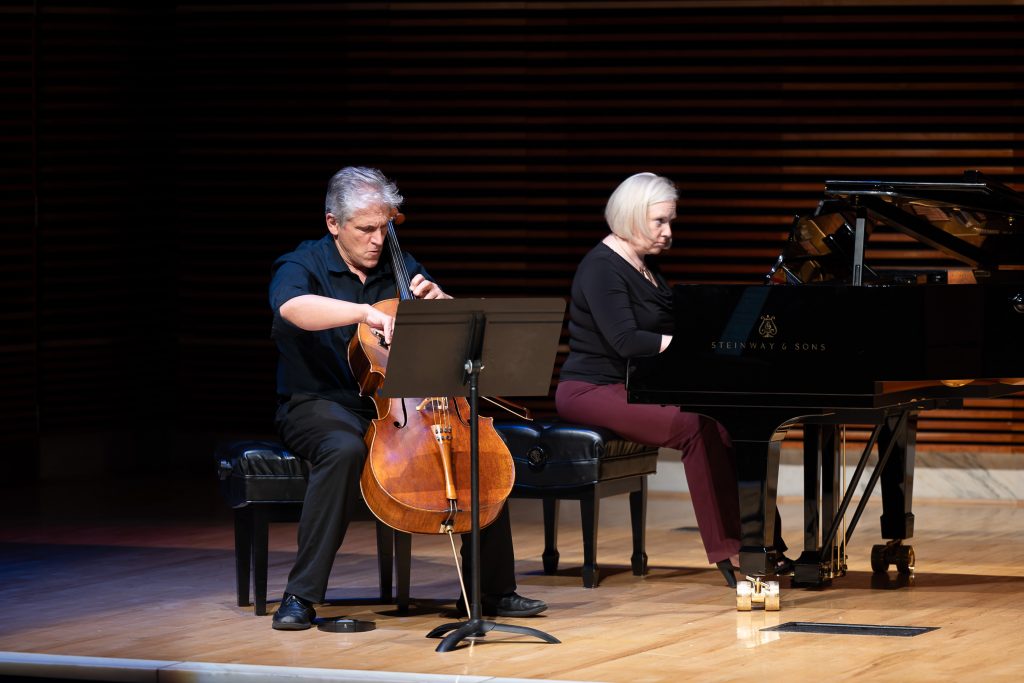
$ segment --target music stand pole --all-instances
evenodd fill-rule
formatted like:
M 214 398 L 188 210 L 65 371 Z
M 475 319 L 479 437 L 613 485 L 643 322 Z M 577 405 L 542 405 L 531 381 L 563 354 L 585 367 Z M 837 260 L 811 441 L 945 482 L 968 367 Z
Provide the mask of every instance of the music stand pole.
M 481 359 L 483 331 L 486 321 L 482 313 L 475 312 L 473 318 L 469 356 L 465 365 L 465 371 L 469 386 L 470 423 L 471 515 L 471 592 L 468 603 L 468 620 L 464 623 L 448 623 L 433 629 L 426 637 L 439 637 L 446 632 L 451 631 L 436 648 L 435 652 L 447 652 L 455 648 L 459 642 L 468 637 L 481 637 L 491 630 L 534 636 L 549 643 L 561 643 L 558 639 L 542 631 L 528 627 L 502 624 L 482 619 L 480 566 L 479 487 L 478 417 L 479 374 L 483 368 Z

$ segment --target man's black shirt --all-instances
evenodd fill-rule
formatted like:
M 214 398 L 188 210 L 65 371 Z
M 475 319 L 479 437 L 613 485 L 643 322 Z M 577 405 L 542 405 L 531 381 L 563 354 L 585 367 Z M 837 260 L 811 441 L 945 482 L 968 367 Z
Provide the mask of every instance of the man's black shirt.
M 272 334 L 279 351 L 277 378 L 278 400 L 285 401 L 298 394 L 319 397 L 332 400 L 374 418 L 372 401 L 360 397 L 357 381 L 352 374 L 347 359 L 348 345 L 358 326 L 352 325 L 315 332 L 303 330 L 285 321 L 280 315 L 280 306 L 296 296 L 311 294 L 362 304 L 374 304 L 381 300 L 397 298 L 395 279 L 389 258 L 385 254 L 376 268 L 369 272 L 364 284 L 342 259 L 330 233 L 319 240 L 302 242 L 294 251 L 279 257 L 273 264 L 269 298 L 274 315 Z M 408 254 L 402 253 L 410 278 L 418 274 L 431 279 L 425 269 Z

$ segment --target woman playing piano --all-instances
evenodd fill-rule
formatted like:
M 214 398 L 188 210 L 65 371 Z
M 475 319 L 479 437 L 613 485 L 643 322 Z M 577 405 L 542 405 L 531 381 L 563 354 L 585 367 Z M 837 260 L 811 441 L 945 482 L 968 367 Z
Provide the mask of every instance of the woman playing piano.
M 556 394 L 556 408 L 560 417 L 568 421 L 605 427 L 632 441 L 680 450 L 697 521 L 709 562 L 716 564 L 730 586 L 737 585 L 734 574 L 740 543 L 740 520 L 734 457 L 729 436 L 717 421 L 670 406 L 627 403 L 625 384 L 627 359 L 654 354 L 664 351 L 673 339 L 672 290 L 655 263 L 647 264 L 646 257 L 660 254 L 672 245 L 672 221 L 676 218 L 677 192 L 671 181 L 652 173 L 637 173 L 621 183 L 608 200 L 604 215 L 611 232 L 583 257 L 572 282 L 569 325 L 570 352 L 561 369 Z M 780 574 L 791 569 L 791 561 L 778 568 Z M 776 549 L 785 550 L 786 545 L 776 538 Z

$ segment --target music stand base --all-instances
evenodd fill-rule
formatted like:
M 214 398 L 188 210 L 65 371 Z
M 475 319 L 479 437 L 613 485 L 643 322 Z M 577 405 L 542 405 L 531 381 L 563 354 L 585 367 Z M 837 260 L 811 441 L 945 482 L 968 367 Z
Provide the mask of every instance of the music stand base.
M 362 632 L 375 630 L 375 622 L 340 617 L 338 618 L 322 618 L 316 620 L 318 630 L 327 632 L 340 633 Z
M 480 619 L 470 619 L 465 622 L 455 622 L 442 625 L 433 629 L 426 637 L 431 638 L 440 638 L 444 633 L 451 631 L 436 648 L 435 652 L 447 652 L 455 648 L 459 642 L 466 638 L 477 638 L 484 637 L 486 633 L 493 630 L 537 637 L 545 642 L 556 644 L 561 642 L 556 638 L 542 631 L 529 627 L 494 623 L 496 622 Z

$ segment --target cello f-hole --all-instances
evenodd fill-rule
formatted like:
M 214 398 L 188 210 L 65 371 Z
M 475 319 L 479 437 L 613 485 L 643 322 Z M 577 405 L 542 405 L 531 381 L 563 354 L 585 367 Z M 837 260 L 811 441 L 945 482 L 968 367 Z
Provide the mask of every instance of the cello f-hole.
M 393 421 L 393 426 L 400 429 L 405 427 L 408 423 L 408 414 L 404 399 L 399 401 L 400 405 L 401 403 L 403 417 L 402 422 L 396 421 L 398 420 Z
M 468 419 L 463 416 L 460 409 L 458 402 L 456 402 L 455 408 L 455 412 L 460 422 L 464 426 L 469 427 L 470 425 Z

